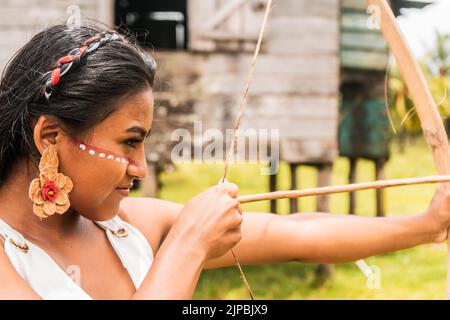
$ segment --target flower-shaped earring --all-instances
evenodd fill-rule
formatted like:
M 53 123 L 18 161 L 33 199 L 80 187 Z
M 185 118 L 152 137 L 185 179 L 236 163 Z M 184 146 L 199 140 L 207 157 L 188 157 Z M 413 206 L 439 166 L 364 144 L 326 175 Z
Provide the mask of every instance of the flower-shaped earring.
M 41 220 L 50 216 L 55 213 L 62 214 L 66 212 L 70 207 L 70 203 L 68 195 L 73 187 L 73 182 L 69 177 L 58 172 L 59 161 L 55 145 L 49 145 L 44 151 L 41 159 L 39 163 L 39 178 L 35 178 L 31 183 L 29 189 L 29 198 L 34 202 L 33 211 Z

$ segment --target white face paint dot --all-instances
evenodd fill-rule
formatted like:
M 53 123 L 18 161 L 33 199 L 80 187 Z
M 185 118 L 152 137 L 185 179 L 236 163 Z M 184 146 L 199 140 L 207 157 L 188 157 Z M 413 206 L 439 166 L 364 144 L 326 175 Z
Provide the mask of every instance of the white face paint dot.
M 114 156 L 112 155 L 108 155 L 107 159 L 111 159 L 110 160 L 114 159 Z
M 104 158 L 105 156 L 105 154 L 103 153 L 99 153 L 99 157 Z
M 85 150 L 86 148 L 87 147 L 83 144 L 80 144 L 79 148 L 80 146 L 80 149 Z
M 120 163 L 121 162 L 121 158 L 116 158 L 115 160 Z
M 122 158 L 122 163 L 125 164 L 127 163 L 127 160 L 124 158 Z
M 89 150 L 89 154 L 91 155 L 95 155 L 95 151 L 93 150 Z

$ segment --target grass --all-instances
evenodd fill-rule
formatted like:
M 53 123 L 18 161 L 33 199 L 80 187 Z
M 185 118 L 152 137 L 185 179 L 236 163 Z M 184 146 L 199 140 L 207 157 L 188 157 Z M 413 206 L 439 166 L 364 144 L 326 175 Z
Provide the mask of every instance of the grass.
M 365 277 L 354 263 L 334 265 L 333 276 L 328 282 L 316 283 L 314 274 L 315 264 L 288 263 L 276 265 L 244 266 L 244 270 L 257 299 L 445 299 L 445 293 L 447 261 L 446 244 L 426 245 L 393 253 L 372 257 L 366 260 L 367 264 L 377 266 L 381 272 L 381 289 L 368 289 Z M 183 203 L 203 190 L 217 183 L 222 173 L 222 165 L 194 164 L 179 165 L 175 171 L 164 173 L 162 177 L 163 187 L 160 198 Z M 430 153 L 422 139 L 410 142 L 403 153 L 399 152 L 398 146 L 393 144 L 391 158 L 386 167 L 387 179 L 424 176 L 436 174 Z M 234 267 L 215 270 L 203 271 L 194 299 L 248 299 L 248 295 L 241 281 L 238 270 Z M 421 185 L 386 189 L 386 208 L 389 216 L 411 215 L 421 213 L 427 208 L 436 187 L 435 185 Z M 259 170 L 262 166 L 249 164 L 230 165 L 228 180 L 237 183 L 240 187 L 240 194 L 258 193 L 268 191 L 268 177 L 260 175 Z M 375 215 L 375 191 L 359 191 L 357 195 L 357 215 L 370 216 Z M 334 163 L 332 184 L 346 184 L 348 175 L 348 161 L 344 158 L 340 158 Z M 344 214 L 348 212 L 348 194 L 331 195 L 330 212 Z M 357 172 L 358 182 L 374 180 L 374 166 L 372 162 L 362 160 L 358 163 Z M 297 174 L 302 188 L 314 187 L 317 176 L 315 170 L 309 167 L 302 167 Z M 277 190 L 289 190 L 289 170 L 287 164 L 281 164 L 280 169 Z M 268 201 L 243 205 L 244 210 L 266 212 L 270 209 Z M 310 197 L 299 200 L 301 211 L 315 211 L 315 198 Z M 289 212 L 288 200 L 280 200 L 278 206 L 282 215 Z

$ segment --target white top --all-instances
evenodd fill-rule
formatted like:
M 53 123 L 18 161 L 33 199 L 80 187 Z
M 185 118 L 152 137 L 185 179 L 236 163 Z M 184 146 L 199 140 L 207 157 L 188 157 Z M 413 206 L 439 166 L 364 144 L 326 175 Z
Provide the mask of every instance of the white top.
M 71 269 L 67 273 L 43 250 L 23 237 L 22 235 L 0 219 L 0 234 L 4 239 L 4 249 L 9 259 L 16 270 L 21 276 L 40 297 L 47 300 L 71 300 L 92 299 L 74 280 L 76 277 L 70 277 Z M 110 220 L 101 222 L 97 221 L 94 222 L 106 231 L 107 237 L 122 263 L 130 275 L 130 276 L 137 290 L 147 274 L 153 261 L 153 252 L 147 240 L 138 229 L 127 223 L 117 216 Z M 77 273 L 76 266 L 74 266 L 73 272 Z

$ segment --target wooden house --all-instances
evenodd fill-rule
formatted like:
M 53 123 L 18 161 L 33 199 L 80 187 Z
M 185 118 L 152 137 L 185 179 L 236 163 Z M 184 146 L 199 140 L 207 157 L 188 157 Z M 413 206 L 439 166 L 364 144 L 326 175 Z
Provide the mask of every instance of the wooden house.
M 151 168 L 149 178 L 140 185 L 145 195 L 154 195 L 157 189 L 156 178 L 166 163 L 170 163 L 171 133 L 178 128 L 186 128 L 192 132 L 195 121 L 201 121 L 203 130 L 213 128 L 222 131 L 233 127 L 264 12 L 265 0 L 93 0 L 66 1 L 62 0 L 0 0 L 0 32 L 3 40 L 0 45 L 0 67 L 4 66 L 8 58 L 35 33 L 47 25 L 58 23 L 76 23 L 78 19 L 93 18 L 110 25 L 122 25 L 137 33 L 139 39 L 157 59 L 158 69 L 155 97 L 157 102 L 153 137 L 149 139 L 148 163 Z M 345 119 L 345 111 L 340 113 L 341 97 L 343 106 L 355 106 L 358 99 L 372 101 L 357 110 L 381 110 L 380 102 L 388 54 L 385 42 L 378 30 L 367 30 L 366 0 L 274 0 L 260 55 L 258 59 L 241 129 L 279 129 L 280 143 L 280 160 L 290 163 L 292 174 L 292 188 L 296 188 L 295 172 L 298 165 L 313 165 L 319 169 L 318 185 L 329 184 L 332 163 L 340 153 L 351 158 L 366 155 L 367 143 L 357 143 L 352 125 L 359 121 Z M 396 13 L 403 6 L 420 6 L 423 1 L 392 0 Z M 328 211 L 327 198 L 319 198 L 317 210 Z M 381 154 L 386 150 L 380 134 L 377 154 Z M 269 175 L 270 189 L 276 189 L 276 175 Z M 291 203 L 291 212 L 298 211 L 297 203 L 294 199 Z M 357 96 L 358 91 L 372 95 Z M 276 213 L 275 201 L 270 209 Z

